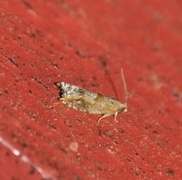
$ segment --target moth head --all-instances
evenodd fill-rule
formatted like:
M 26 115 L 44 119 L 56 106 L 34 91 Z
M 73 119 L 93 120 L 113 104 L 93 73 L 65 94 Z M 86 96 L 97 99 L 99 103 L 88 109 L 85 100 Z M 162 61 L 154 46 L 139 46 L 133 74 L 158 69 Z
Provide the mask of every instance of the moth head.
M 111 110 L 119 113 L 122 112 L 127 112 L 127 104 L 125 103 L 121 103 L 120 101 L 113 99 L 109 101 L 111 102 L 109 103 L 112 103 L 110 110 L 111 108 Z
M 123 112 L 127 112 L 127 104 L 125 104 Z
M 120 111 L 121 112 L 127 112 L 127 104 L 125 103 L 126 104 L 121 104 Z

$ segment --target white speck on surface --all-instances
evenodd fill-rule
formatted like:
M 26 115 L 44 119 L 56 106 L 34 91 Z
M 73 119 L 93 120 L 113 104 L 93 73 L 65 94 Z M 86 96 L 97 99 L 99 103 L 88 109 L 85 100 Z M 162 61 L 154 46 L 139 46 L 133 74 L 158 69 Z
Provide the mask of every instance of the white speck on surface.
M 78 152 L 78 143 L 76 142 L 71 142 L 69 146 L 70 149 L 75 152 Z

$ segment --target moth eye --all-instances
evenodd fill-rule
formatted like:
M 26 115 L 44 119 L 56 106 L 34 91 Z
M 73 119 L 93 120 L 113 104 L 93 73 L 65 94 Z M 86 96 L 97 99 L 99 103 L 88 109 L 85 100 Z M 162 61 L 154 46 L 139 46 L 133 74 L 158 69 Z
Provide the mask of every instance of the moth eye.
M 127 108 L 125 107 L 124 106 L 123 112 L 127 112 Z

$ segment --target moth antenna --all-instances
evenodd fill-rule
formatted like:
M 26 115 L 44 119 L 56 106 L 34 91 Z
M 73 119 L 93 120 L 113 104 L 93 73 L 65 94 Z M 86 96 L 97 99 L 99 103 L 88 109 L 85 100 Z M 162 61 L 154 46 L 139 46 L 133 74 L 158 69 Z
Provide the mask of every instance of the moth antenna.
M 123 70 L 121 67 L 121 77 L 123 82 L 125 95 L 125 103 L 124 103 L 126 106 L 127 108 L 127 104 L 128 94 L 127 87 L 124 75 Z
M 105 72 L 111 84 L 115 94 L 118 99 L 119 99 L 119 98 L 118 94 L 115 88 L 115 85 L 114 84 L 111 76 L 109 72 L 108 74 L 108 70 L 105 70 Z

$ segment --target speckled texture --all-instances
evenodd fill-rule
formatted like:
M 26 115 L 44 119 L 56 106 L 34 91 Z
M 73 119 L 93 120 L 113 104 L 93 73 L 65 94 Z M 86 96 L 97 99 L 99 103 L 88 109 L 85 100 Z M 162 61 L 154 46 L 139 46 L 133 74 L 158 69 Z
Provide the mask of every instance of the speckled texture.
M 182 96 L 182 85 L 181 81 L 182 73 L 182 30 L 181 26 L 182 18 L 182 4 L 180 0 L 172 1 L 130 1 L 126 0 L 118 1 L 101 0 L 97 1 L 59 1 L 55 0 L 49 1 L 17 1 L 1 1 L 0 12 L 0 95 L 0 179 L 39 179 L 43 178 L 58 179 L 116 179 L 120 178 L 127 179 L 135 179 L 139 177 L 143 179 L 178 179 L 182 178 L 181 168 L 181 144 L 182 140 L 181 136 L 182 128 L 181 122 Z M 59 92 L 54 82 L 67 82 L 110 97 L 119 98 L 122 103 L 124 96 L 120 71 L 121 67 L 124 71 L 129 94 L 128 101 L 128 113 L 118 115 L 118 123 L 113 122 L 113 117 L 106 118 L 97 126 L 98 115 L 92 115 L 76 111 L 58 102 Z

